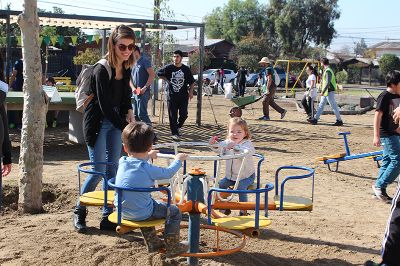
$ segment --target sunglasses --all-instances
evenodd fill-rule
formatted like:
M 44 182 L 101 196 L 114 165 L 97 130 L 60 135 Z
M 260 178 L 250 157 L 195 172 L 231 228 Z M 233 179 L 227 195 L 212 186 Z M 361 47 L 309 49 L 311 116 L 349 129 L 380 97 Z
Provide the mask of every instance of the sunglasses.
M 135 45 L 133 44 L 129 44 L 128 46 L 123 44 L 119 44 L 118 47 L 120 51 L 126 51 L 127 48 L 130 52 L 131 51 L 135 48 Z

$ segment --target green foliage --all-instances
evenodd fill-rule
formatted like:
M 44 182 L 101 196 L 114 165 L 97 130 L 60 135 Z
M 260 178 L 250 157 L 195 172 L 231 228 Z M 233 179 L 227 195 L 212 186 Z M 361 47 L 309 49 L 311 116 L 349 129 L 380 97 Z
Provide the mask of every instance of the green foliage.
M 390 54 L 383 54 L 379 61 L 379 66 L 383 76 L 385 77 L 389 71 L 394 70 L 400 70 L 400 60 L 396 55 Z
M 361 83 L 360 82 L 361 78 L 361 71 L 359 67 L 349 67 L 347 70 L 348 75 L 347 82 L 353 84 Z
M 354 48 L 354 53 L 357 55 L 355 56 L 359 55 L 363 56 L 367 50 L 367 48 L 368 48 L 366 43 L 365 42 L 364 38 L 363 38 L 359 41 L 361 42 L 356 43 L 355 47 Z
M 196 50 L 195 52 L 189 55 L 189 65 L 193 74 L 198 74 L 199 70 L 200 56 L 199 50 Z M 211 63 L 211 53 L 208 51 L 206 51 L 204 57 L 204 61 L 203 65 L 205 66 L 209 66 Z
M 265 17 L 266 7 L 258 2 L 257 0 L 229 0 L 229 2 L 221 8 L 219 7 L 213 10 L 210 15 L 205 17 L 205 22 L 206 24 L 205 31 L 207 38 L 222 38 L 231 41 L 235 43 L 239 42 L 242 37 L 252 33 L 256 35 L 261 35 L 266 30 L 266 21 Z
M 239 66 L 243 65 L 244 66 L 255 70 L 260 68 L 259 62 L 261 58 L 266 56 L 272 58 L 277 57 L 278 53 L 278 49 L 265 35 L 255 36 L 254 34 L 250 34 L 250 35 L 243 38 L 236 46 L 231 53 L 231 57 Z
M 77 65 L 90 64 L 94 64 L 99 60 L 101 59 L 101 53 L 99 49 L 95 49 L 89 48 L 84 51 L 86 52 L 81 52 L 76 56 L 73 59 L 74 64 Z
M 282 54 L 287 56 L 304 57 L 304 50 L 311 42 L 317 45 L 329 46 L 335 34 L 334 23 L 340 16 L 340 12 L 338 8 L 338 0 L 271 0 L 267 11 L 268 17 L 272 24 L 270 29 L 271 33 L 276 33 L 281 44 Z
M 336 79 L 337 83 L 342 84 L 347 83 L 348 81 L 348 73 L 344 70 L 337 72 L 336 75 Z

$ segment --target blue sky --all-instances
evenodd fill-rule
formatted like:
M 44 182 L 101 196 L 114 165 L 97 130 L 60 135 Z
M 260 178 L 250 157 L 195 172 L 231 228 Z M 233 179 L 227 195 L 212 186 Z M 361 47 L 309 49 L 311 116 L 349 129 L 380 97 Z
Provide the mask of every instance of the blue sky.
M 400 5 L 399 0 L 339 0 L 339 5 L 341 12 L 341 17 L 335 24 L 338 35 L 334 40 L 331 46 L 332 50 L 338 50 L 348 47 L 351 51 L 355 44 L 360 41 L 360 38 L 364 37 L 367 44 L 370 45 L 388 39 L 400 41 L 400 21 L 398 20 Z M 57 6 L 63 9 L 67 13 L 76 14 L 106 16 L 126 16 L 130 15 L 134 18 L 152 18 L 152 6 L 155 0 L 137 0 L 133 1 L 119 0 L 81 0 L 77 1 L 65 0 L 38 0 L 38 7 L 51 10 L 53 6 Z M 229 0 L 169 0 L 168 4 L 175 14 L 175 19 L 183 21 L 201 22 L 203 16 L 211 13 L 214 8 L 226 4 Z M 12 3 L 11 9 L 21 11 L 23 0 L 1 0 L 0 4 L 3 9 L 8 3 Z M 193 30 L 184 30 L 175 35 L 177 38 L 182 39 L 194 36 Z M 112 12 L 105 12 L 107 10 Z

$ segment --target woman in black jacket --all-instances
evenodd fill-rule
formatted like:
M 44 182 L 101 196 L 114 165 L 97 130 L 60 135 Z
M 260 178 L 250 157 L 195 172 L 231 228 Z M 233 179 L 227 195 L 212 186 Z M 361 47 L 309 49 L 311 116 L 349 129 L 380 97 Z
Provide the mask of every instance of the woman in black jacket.
M 114 163 L 115 167 L 100 165 L 95 165 L 94 170 L 100 172 L 106 172 L 107 178 L 111 178 L 115 177 L 118 161 L 121 155 L 122 144 L 121 137 L 121 132 L 128 123 L 135 121 L 131 102 L 132 93 L 129 83 L 131 68 L 134 62 L 133 51 L 135 44 L 135 35 L 132 29 L 124 25 L 120 25 L 113 30 L 108 41 L 108 53 L 105 58 L 107 61 L 106 65 L 99 63 L 94 67 L 91 84 L 92 90 L 94 97 L 86 106 L 83 118 L 83 128 L 85 141 L 87 145 L 89 156 L 91 162 L 105 162 Z M 74 211 L 74 227 L 78 232 L 82 232 L 86 231 L 86 208 L 80 205 L 79 200 Z M 101 180 L 101 176 L 93 175 L 88 175 L 81 188 L 81 193 L 93 191 Z M 103 208 L 103 216 L 100 225 L 100 230 L 114 230 L 116 226 L 108 221 L 108 215 L 112 212 L 112 208 Z M 111 70 L 111 79 L 109 74 L 108 70 Z

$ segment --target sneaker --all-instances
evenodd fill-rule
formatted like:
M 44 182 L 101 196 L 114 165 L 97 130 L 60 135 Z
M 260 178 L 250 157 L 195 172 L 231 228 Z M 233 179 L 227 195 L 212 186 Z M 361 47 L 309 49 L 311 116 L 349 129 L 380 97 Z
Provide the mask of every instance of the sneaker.
M 263 117 L 258 118 L 258 120 L 262 120 L 266 121 L 270 120 L 270 118 L 265 116 L 261 116 Z
M 231 214 L 231 210 L 229 209 L 224 209 L 226 210 L 221 210 L 222 213 L 228 216 L 229 215 Z
M 283 114 L 282 112 L 281 114 L 281 118 L 282 120 L 285 116 L 287 112 L 287 110 L 284 110 Z
M 317 125 L 318 122 L 319 121 L 314 118 L 310 118 L 312 119 L 307 119 L 308 122 L 313 125 Z
M 172 139 L 175 141 L 180 141 L 180 139 L 178 135 L 172 135 Z
M 364 265 L 365 266 L 377 266 L 381 265 L 370 260 L 369 260 L 365 262 Z
M 178 136 L 182 136 L 182 129 L 178 127 Z
M 382 201 L 387 203 L 391 203 L 392 199 L 391 197 L 387 195 L 386 188 L 378 188 L 374 186 L 376 185 L 372 185 L 372 188 L 374 193 L 376 197 Z
M 113 223 L 108 220 L 108 217 L 103 217 L 100 223 L 100 230 L 105 231 L 114 231 L 116 230 L 117 224 Z
M 343 125 L 343 121 L 339 120 L 335 120 L 337 121 L 332 125 L 335 126 L 342 126 Z

